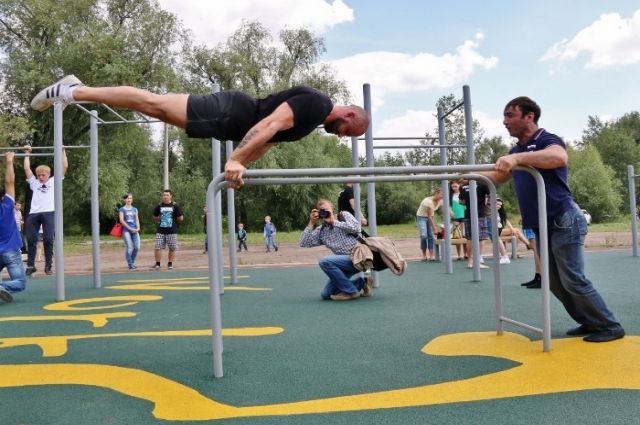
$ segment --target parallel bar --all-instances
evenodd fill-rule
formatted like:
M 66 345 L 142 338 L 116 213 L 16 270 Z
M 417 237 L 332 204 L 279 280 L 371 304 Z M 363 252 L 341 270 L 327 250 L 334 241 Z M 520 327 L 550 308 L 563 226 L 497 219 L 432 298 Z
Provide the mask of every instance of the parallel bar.
M 372 148 L 377 149 L 443 149 L 440 145 L 386 145 L 377 145 Z M 465 144 L 458 144 L 454 145 L 447 145 L 446 148 L 465 148 L 468 146 Z
M 378 140 L 432 140 L 437 141 L 439 137 L 416 136 L 418 137 L 408 136 L 376 136 L 371 139 L 375 141 Z M 366 137 L 360 137 L 362 138 L 357 138 L 358 141 L 366 140 Z
M 338 169 L 334 168 L 316 169 L 250 170 L 244 174 L 246 185 L 310 184 L 351 182 L 353 183 L 376 182 L 435 180 L 455 179 L 461 177 L 486 181 L 490 187 L 492 201 L 496 198 L 495 187 L 487 177 L 477 174 L 465 174 L 461 175 L 453 173 L 486 171 L 495 169 L 493 164 L 468 166 L 410 167 L 399 167 L 379 168 L 367 167 L 359 169 Z M 223 377 L 222 358 L 222 320 L 220 306 L 220 293 L 218 289 L 222 284 L 222 278 L 218 275 L 215 265 L 216 260 L 211 251 L 222 251 L 221 225 L 209 228 L 208 236 L 210 245 L 209 264 L 209 271 L 211 282 L 210 296 L 211 300 L 213 358 L 214 377 Z M 548 246 L 541 246 L 543 315 L 543 351 L 550 351 L 549 287 Z M 531 173 L 535 178 L 538 188 L 540 239 L 543 244 L 547 243 L 545 190 L 542 176 L 533 168 L 519 166 L 514 169 Z M 223 174 L 219 174 L 210 182 L 207 192 L 208 219 L 212 222 L 217 213 L 215 199 L 217 192 L 226 187 Z M 501 294 L 498 263 L 494 269 L 496 292 Z M 495 254 L 497 250 L 497 238 L 494 238 L 494 256 L 499 263 L 499 256 Z M 513 319 L 504 320 L 500 314 L 498 333 L 503 323 Z M 493 227 L 497 232 L 496 218 Z

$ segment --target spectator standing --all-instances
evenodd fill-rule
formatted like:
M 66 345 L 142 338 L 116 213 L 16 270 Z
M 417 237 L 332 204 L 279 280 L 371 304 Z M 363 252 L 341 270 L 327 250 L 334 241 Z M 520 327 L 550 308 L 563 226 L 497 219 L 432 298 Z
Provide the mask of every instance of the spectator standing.
M 353 183 L 345 183 L 343 190 L 339 192 L 338 199 L 338 211 L 347 211 L 356 218 L 355 207 L 355 199 L 353 187 Z M 366 226 L 368 224 L 366 219 L 363 215 L 360 220 L 362 226 Z
M 432 196 L 424 198 L 420 204 L 416 213 L 416 217 L 420 238 L 420 247 L 422 254 L 422 261 L 435 261 L 435 256 L 434 252 L 435 244 L 435 236 L 437 232 L 437 227 L 434 218 L 434 213 L 442 204 L 443 195 L 441 188 L 437 187 L 432 191 Z
M 178 240 L 177 236 L 179 224 L 183 223 L 184 217 L 181 208 L 172 199 L 172 193 L 169 189 L 165 189 L 162 193 L 162 202 L 154 209 L 153 218 L 158 224 L 155 241 L 155 248 L 154 252 L 155 260 L 155 265 L 150 268 L 156 270 L 161 269 L 161 250 L 168 248 L 168 261 L 167 266 L 168 270 L 172 270 L 176 252 L 178 248 Z
M 237 252 L 241 252 L 243 246 L 245 251 L 248 251 L 247 244 L 246 245 L 247 236 L 247 232 L 244 227 L 244 223 L 239 223 L 238 226 L 237 237 L 238 243 L 238 247 Z
M 133 197 L 131 193 L 128 193 L 123 196 L 124 206 L 119 209 L 119 221 L 123 228 L 122 236 L 125 246 L 125 258 L 129 269 L 138 269 L 135 263 L 136 257 L 140 249 L 140 224 L 139 220 L 138 209 L 132 205 Z
M 52 275 L 52 266 L 55 223 L 54 218 L 54 179 L 51 175 L 51 169 L 46 165 L 39 165 L 35 170 L 35 174 L 32 172 L 30 160 L 31 146 L 25 146 L 24 169 L 30 189 L 33 191 L 30 210 L 26 224 L 26 230 L 28 246 L 28 253 L 26 275 L 30 276 L 37 271 L 34 264 L 36 253 L 39 227 L 42 226 L 43 232 L 43 240 L 45 259 L 45 274 Z M 65 150 L 63 150 L 63 155 L 62 160 L 63 170 L 55 170 L 62 173 L 63 179 L 68 167 L 68 162 Z
M 478 224 L 480 268 L 486 269 L 489 267 L 483 264 L 482 253 L 482 249 L 483 241 L 489 238 L 486 216 L 485 200 L 489 193 L 489 189 L 481 183 L 476 183 Z M 467 268 L 473 268 L 472 236 L 475 231 L 472 227 L 471 222 L 470 189 L 470 185 L 467 180 L 461 187 L 461 191 L 460 200 L 466 205 L 464 223 L 467 241 L 466 246 L 468 256 L 467 263 Z
M 269 215 L 264 217 L 265 224 L 263 230 L 263 235 L 265 240 L 266 246 L 266 253 L 271 252 L 271 249 L 274 249 L 277 253 L 278 249 L 277 243 L 275 239 L 276 232 L 276 228 Z

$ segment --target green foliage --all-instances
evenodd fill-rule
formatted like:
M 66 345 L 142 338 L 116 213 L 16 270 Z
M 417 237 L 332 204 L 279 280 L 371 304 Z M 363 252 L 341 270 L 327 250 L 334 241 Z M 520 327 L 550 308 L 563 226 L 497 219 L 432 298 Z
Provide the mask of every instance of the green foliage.
M 616 219 L 619 215 L 622 202 L 622 196 L 621 185 L 611 167 L 604 164 L 598 151 L 594 146 L 589 146 L 581 150 L 568 149 L 569 157 L 569 183 L 576 200 L 581 207 L 588 210 L 592 216 L 594 222 L 609 221 Z

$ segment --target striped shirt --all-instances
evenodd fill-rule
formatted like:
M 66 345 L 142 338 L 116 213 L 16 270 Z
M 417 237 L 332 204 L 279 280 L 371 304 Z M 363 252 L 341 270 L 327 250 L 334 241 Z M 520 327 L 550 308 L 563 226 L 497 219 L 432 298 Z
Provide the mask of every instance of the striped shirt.
M 336 255 L 349 255 L 354 245 L 358 242 L 356 237 L 360 235 L 361 229 L 360 222 L 349 212 L 343 211 L 339 213 L 344 221 L 336 221 L 331 225 L 324 223 L 312 230 L 306 227 L 301 236 L 299 244 L 300 247 L 314 247 L 324 245 L 332 251 Z

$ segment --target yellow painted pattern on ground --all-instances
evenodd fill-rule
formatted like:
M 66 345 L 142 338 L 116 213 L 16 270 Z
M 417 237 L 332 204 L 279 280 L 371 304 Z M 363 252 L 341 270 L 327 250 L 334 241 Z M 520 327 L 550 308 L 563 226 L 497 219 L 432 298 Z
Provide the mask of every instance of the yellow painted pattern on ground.
M 173 278 L 168 278 L 146 279 L 128 279 L 118 280 L 119 283 L 142 283 L 165 282 L 179 282 L 194 281 L 209 282 L 209 276 L 205 276 L 203 277 L 195 277 Z M 249 275 L 240 275 L 236 277 L 239 279 L 246 279 L 250 277 Z M 230 276 L 224 276 L 225 279 L 230 279 Z
M 101 313 L 82 315 L 75 314 L 73 315 L 52 315 L 30 316 L 18 316 L 0 317 L 0 322 L 34 321 L 86 321 L 91 322 L 94 328 L 104 327 L 108 323 L 109 319 L 122 318 L 128 318 L 135 317 L 137 314 L 133 312 L 116 312 L 112 313 Z
M 169 284 L 165 283 L 144 283 L 106 286 L 107 289 L 126 290 L 159 290 L 182 291 L 207 291 L 210 289 L 208 285 L 194 286 L 185 286 L 187 285 L 191 285 L 195 282 L 173 282 Z M 225 291 L 271 291 L 271 288 L 259 288 L 233 285 L 229 285 L 224 288 Z
M 634 336 L 604 344 L 585 343 L 581 338 L 573 338 L 554 340 L 554 350 L 547 353 L 541 351 L 539 342 L 533 342 L 523 336 L 511 333 L 498 336 L 493 332 L 444 335 L 428 343 L 422 350 L 425 354 L 448 356 L 492 356 L 516 361 L 520 364 L 506 370 L 472 378 L 408 388 L 279 404 L 241 407 L 226 405 L 207 398 L 196 391 L 177 382 L 140 370 L 93 364 L 0 365 L 0 387 L 13 387 L 29 385 L 87 385 L 103 387 L 155 403 L 153 413 L 158 419 L 173 420 L 199 420 L 246 417 L 311 414 L 422 406 L 461 402 L 497 399 L 592 389 L 640 389 L 640 337 Z
M 144 301 L 157 301 L 162 299 L 162 296 L 154 295 L 128 295 L 126 296 L 113 296 L 107 297 L 85 298 L 59 302 L 49 304 L 43 307 L 45 310 L 54 311 L 74 311 L 93 310 L 119 308 L 122 307 L 131 306 Z M 96 306 L 83 306 L 83 304 L 93 304 L 95 303 L 109 303 Z
M 69 341 L 76 340 L 82 340 L 106 338 L 141 337 L 185 337 L 208 336 L 212 335 L 211 329 L 205 329 L 203 330 L 180 330 L 137 332 L 121 333 L 87 334 L 50 336 L 40 336 L 18 337 L 0 338 L 0 348 L 5 348 L 36 345 L 40 347 L 43 353 L 43 357 L 55 357 L 62 356 L 67 353 Z M 222 336 L 249 337 L 273 335 L 281 333 L 285 330 L 280 327 L 251 327 L 249 328 L 231 328 L 222 330 Z

